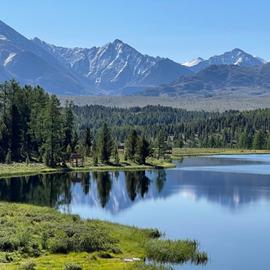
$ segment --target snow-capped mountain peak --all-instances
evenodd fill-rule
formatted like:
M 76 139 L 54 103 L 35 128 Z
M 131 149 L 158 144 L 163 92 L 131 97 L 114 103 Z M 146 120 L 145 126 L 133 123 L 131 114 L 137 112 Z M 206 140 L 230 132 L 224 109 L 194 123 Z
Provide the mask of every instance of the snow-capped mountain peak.
M 203 69 L 212 65 L 236 65 L 246 67 L 253 67 L 262 65 L 265 61 L 256 57 L 253 56 L 238 48 L 236 48 L 232 50 L 224 53 L 220 55 L 216 55 L 212 57 L 211 56 L 208 60 L 198 61 L 197 65 L 195 60 L 194 63 L 196 64 L 191 65 L 192 61 L 187 63 L 191 63 L 189 67 L 193 70 L 191 71 L 197 72 Z
M 142 54 L 129 45 L 118 39 L 115 40 L 100 47 L 94 47 L 89 49 L 85 48 L 77 48 L 69 49 L 48 44 L 36 38 L 33 41 L 49 52 L 62 63 L 84 77 L 93 88 L 96 88 L 103 93 L 112 94 L 117 94 L 122 93 L 126 88 L 135 90 L 144 86 L 157 85 L 160 83 L 167 83 L 168 81 L 175 80 L 178 76 L 191 72 L 186 68 L 172 61 L 176 65 L 174 66 L 169 62 L 163 62 L 162 69 L 165 64 L 168 70 L 173 69 L 172 75 L 162 74 L 159 73 L 161 68 L 160 63 L 163 59 L 159 57 L 153 57 Z
M 196 58 L 190 61 L 183 63 L 182 65 L 189 67 L 191 67 L 197 65 L 202 62 L 204 61 L 204 59 L 200 57 Z

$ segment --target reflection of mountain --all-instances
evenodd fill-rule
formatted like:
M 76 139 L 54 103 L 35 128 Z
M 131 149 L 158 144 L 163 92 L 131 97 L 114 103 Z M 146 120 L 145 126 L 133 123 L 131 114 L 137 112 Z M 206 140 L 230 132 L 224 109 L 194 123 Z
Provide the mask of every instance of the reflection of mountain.
M 42 175 L 8 179 L 2 179 L 0 182 L 0 200 L 5 201 L 22 202 L 54 207 L 67 210 L 74 208 L 95 209 L 97 210 L 103 208 L 108 212 L 112 214 L 117 214 L 128 209 L 140 202 L 145 203 L 150 200 L 170 198 L 172 195 L 181 196 L 188 196 L 194 200 L 205 199 L 210 202 L 213 202 L 232 209 L 263 199 L 270 200 L 270 185 L 269 176 L 263 175 L 236 174 L 226 173 L 172 170 L 157 170 L 159 171 L 121 172 L 104 172 L 61 174 Z M 193 159 L 194 165 L 203 164 L 206 162 L 205 158 Z M 192 159 L 188 159 L 182 163 L 185 165 L 192 165 Z

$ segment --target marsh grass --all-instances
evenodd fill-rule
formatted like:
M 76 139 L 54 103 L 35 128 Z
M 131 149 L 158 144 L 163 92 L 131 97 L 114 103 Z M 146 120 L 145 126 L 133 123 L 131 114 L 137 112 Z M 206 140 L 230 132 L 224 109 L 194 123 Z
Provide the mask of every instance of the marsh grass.
M 144 259 L 148 257 L 155 261 L 176 262 L 190 260 L 194 262 L 201 262 L 200 256 L 204 255 L 197 250 L 195 242 L 183 241 L 175 241 L 159 240 L 160 233 L 156 230 L 150 229 L 141 229 L 95 220 L 81 220 L 78 216 L 74 215 L 61 214 L 55 210 L 49 208 L 7 203 L 0 203 L 0 219 L 1 223 L 0 232 L 0 270 L 16 270 L 21 267 L 30 267 L 29 260 L 34 263 L 33 267 L 39 270 L 45 270 L 49 269 L 58 270 L 63 270 L 66 264 L 72 264 L 78 265 L 85 270 L 107 270 L 111 269 L 116 270 L 128 269 L 157 270 L 164 270 L 154 265 L 150 266 L 143 263 Z M 129 265 L 124 262 L 124 258 L 135 258 L 141 258 L 141 263 L 137 264 L 133 263 Z M 22 269 L 30 269 L 32 268 L 20 268 Z
M 197 264 L 203 264 L 207 262 L 208 258 L 206 253 L 202 252 L 202 253 L 198 251 L 198 245 L 196 241 L 180 240 L 175 241 L 169 240 L 152 240 L 147 242 L 145 246 L 146 254 L 147 258 L 153 261 L 164 263 L 168 262 L 173 263 L 184 263 L 188 261 L 193 262 Z

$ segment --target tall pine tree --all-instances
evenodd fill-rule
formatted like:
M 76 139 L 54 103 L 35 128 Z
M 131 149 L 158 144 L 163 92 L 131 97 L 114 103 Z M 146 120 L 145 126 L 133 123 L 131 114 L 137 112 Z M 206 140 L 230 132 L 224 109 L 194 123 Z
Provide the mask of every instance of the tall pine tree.
M 97 145 L 99 157 L 100 162 L 106 164 L 108 164 L 109 163 L 113 148 L 113 142 L 110 129 L 109 129 L 107 124 L 105 122 L 98 133 L 98 141 Z

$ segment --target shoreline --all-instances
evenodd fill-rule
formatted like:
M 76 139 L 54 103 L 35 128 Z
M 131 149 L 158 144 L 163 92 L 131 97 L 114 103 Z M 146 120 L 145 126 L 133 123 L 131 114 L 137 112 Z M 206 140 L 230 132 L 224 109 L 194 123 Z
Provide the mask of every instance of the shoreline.
M 239 155 L 260 154 L 270 154 L 270 150 L 264 150 L 244 149 L 240 149 L 220 148 L 174 148 L 171 156 L 172 160 L 176 160 L 180 159 L 184 157 L 193 156 L 202 156 L 221 155 Z
M 97 166 L 87 165 L 83 167 L 73 167 L 69 166 L 66 168 L 59 167 L 55 168 L 50 168 L 40 163 L 32 163 L 28 164 L 24 163 L 0 164 L 0 179 L 14 177 L 27 176 L 31 176 L 41 174 L 61 173 L 66 172 L 72 172 L 109 171 L 125 171 L 136 170 L 167 169 L 171 168 L 175 168 L 175 164 L 171 162 L 162 160 L 151 159 L 148 163 L 144 165 L 132 164 L 128 165 L 124 164 L 117 166 L 111 165 Z M 185 157 L 194 156 L 200 156 L 223 155 L 236 155 L 243 154 L 241 155 L 256 154 L 270 154 L 270 150 L 253 150 L 239 149 L 217 148 L 174 148 L 170 157 L 173 160 L 177 160 L 181 159 Z
M 54 168 L 50 168 L 40 163 L 31 163 L 27 165 L 26 163 L 13 163 L 8 165 L 6 164 L 0 164 L 0 179 L 7 178 L 25 176 L 31 176 L 41 174 L 61 173 L 66 172 L 76 172 L 105 171 L 117 171 L 144 170 L 159 169 L 163 169 L 174 168 L 176 165 L 170 162 L 160 162 L 155 164 L 137 165 L 125 165 L 115 166 L 111 165 L 97 166 L 72 167 L 62 168 L 63 167 Z

